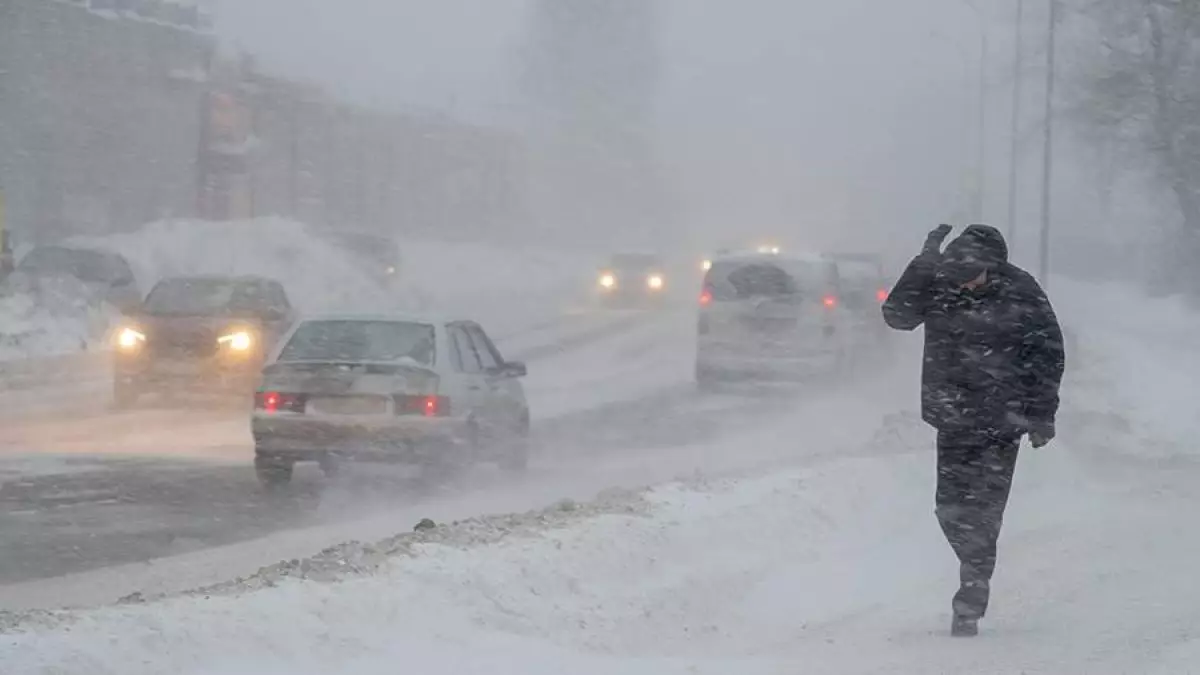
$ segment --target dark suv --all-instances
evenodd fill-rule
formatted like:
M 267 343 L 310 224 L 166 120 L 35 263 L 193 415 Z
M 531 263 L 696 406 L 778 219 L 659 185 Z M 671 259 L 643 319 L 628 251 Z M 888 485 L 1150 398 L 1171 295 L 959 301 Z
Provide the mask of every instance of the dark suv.
M 283 286 L 278 281 L 257 277 L 231 277 L 209 276 L 167 278 L 155 285 L 137 311 L 129 313 L 116 335 L 114 374 L 114 399 L 118 408 L 133 407 L 144 393 L 168 394 L 199 389 L 249 395 L 255 390 L 266 355 L 293 321 L 293 310 Z
M 137 305 L 141 297 L 130 265 L 120 254 L 103 250 L 52 245 L 36 247 L 22 258 L 4 284 L 6 292 L 29 293 L 37 298 L 53 291 L 55 279 L 71 278 L 82 284 L 90 296 L 89 300 L 104 302 L 126 312 Z

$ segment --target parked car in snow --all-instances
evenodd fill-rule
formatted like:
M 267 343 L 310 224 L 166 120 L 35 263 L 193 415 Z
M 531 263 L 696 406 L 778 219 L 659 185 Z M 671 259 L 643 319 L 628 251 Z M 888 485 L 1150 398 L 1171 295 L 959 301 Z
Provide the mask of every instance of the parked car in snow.
M 803 381 L 813 376 L 838 372 L 871 343 L 875 335 L 866 317 L 843 306 L 838 264 L 826 256 L 796 256 L 772 253 L 748 253 L 716 258 L 706 274 L 700 299 L 697 333 L 696 381 L 702 389 L 727 381 Z M 872 320 L 879 321 L 877 309 Z
M 77 289 L 81 283 L 88 297 L 75 299 L 91 304 L 98 302 L 106 303 L 122 311 L 136 307 L 141 297 L 132 269 L 126 259 L 117 253 L 103 250 L 55 245 L 35 247 L 18 262 L 13 272 L 4 282 L 4 294 L 26 293 L 34 297 L 35 301 L 52 302 L 59 299 L 44 297 L 64 288 Z M 67 285 L 56 283 L 64 279 L 78 282 Z
M 347 459 L 395 462 L 444 468 L 494 459 L 507 469 L 524 469 L 528 458 L 529 409 L 520 379 L 526 374 L 525 364 L 506 361 L 481 327 L 472 321 L 434 319 L 417 316 L 328 316 L 302 320 L 284 338 L 264 369 L 252 419 L 258 477 L 266 488 L 289 483 L 295 462 L 316 461 L 328 472 Z
M 608 306 L 641 306 L 659 304 L 664 299 L 667 288 L 667 282 L 664 262 L 659 255 L 648 253 L 619 253 L 611 256 L 609 260 L 600 270 L 597 277 L 597 288 L 601 301 Z
M 169 394 L 197 390 L 224 391 L 248 396 L 256 389 L 264 359 L 293 321 L 293 310 L 284 287 L 277 281 L 259 277 L 198 276 L 166 278 L 157 283 L 137 310 L 128 313 L 117 333 L 114 357 L 114 401 L 119 408 L 132 407 L 145 393 Z

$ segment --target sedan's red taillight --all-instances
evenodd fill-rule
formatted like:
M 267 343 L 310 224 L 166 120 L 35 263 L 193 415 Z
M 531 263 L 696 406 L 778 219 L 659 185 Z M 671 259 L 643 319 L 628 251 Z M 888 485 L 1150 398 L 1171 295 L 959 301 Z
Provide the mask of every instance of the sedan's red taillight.
M 265 392 L 257 392 L 255 396 L 255 409 L 261 411 L 269 413 L 287 412 L 296 413 L 303 413 L 305 409 L 306 396 L 299 394 L 293 394 L 267 391 Z
M 427 417 L 444 417 L 450 415 L 451 407 L 450 399 L 444 396 L 424 395 L 397 395 L 395 399 L 395 410 L 397 415 L 419 415 Z
M 830 295 L 824 297 L 822 302 L 825 307 L 831 309 L 835 308 L 837 305 L 837 297 Z
M 710 304 L 713 300 L 713 296 L 712 291 L 706 288 L 702 292 L 700 296 L 699 301 L 701 306 L 706 306 Z

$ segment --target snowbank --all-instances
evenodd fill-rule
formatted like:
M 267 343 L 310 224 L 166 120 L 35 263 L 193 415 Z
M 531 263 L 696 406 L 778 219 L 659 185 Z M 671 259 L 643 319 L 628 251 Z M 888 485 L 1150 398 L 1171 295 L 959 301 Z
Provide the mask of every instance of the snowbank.
M 1074 421 L 1096 450 L 1163 459 L 1182 456 L 1200 457 L 1195 441 L 1200 435 L 1200 418 L 1195 414 L 1194 385 L 1200 378 L 1200 353 L 1196 349 L 1196 336 L 1200 334 L 1200 317 L 1179 298 L 1150 298 L 1126 286 L 1115 284 L 1086 284 L 1057 278 L 1051 294 L 1064 326 L 1074 330 L 1079 338 L 1075 353 L 1068 354 L 1068 373 L 1077 379 L 1063 398 L 1073 400 L 1076 409 Z

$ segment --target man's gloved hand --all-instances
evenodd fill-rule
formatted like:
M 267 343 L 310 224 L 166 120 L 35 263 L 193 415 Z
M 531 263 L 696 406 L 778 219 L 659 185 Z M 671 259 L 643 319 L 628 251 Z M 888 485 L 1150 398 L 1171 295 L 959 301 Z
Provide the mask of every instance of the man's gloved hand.
M 922 249 L 922 254 L 929 255 L 940 256 L 942 243 L 952 230 L 952 226 L 947 224 L 941 224 L 929 233 Z
M 1056 432 L 1054 422 L 1038 422 L 1032 424 L 1029 431 L 1029 437 L 1031 444 L 1034 448 L 1042 448 L 1055 438 Z

